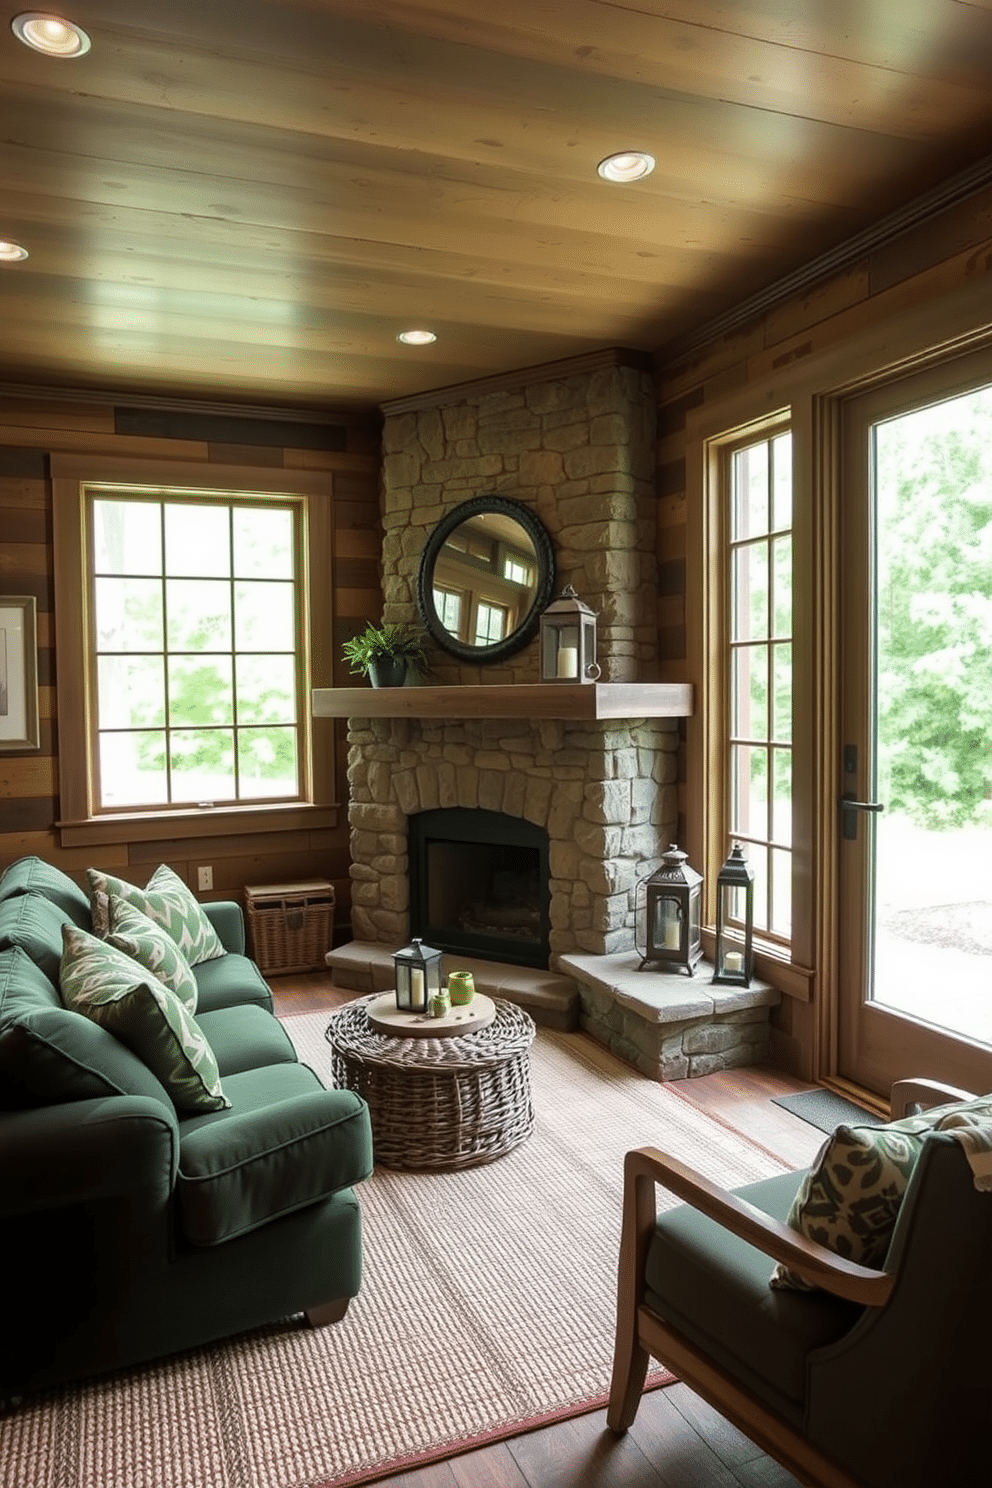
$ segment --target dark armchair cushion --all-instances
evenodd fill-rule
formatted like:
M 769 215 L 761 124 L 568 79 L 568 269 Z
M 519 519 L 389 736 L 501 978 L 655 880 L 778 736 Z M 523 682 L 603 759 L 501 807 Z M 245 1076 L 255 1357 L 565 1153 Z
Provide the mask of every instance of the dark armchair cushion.
M 735 1375 L 765 1401 L 797 1423 L 801 1418 L 806 1389 L 806 1359 L 810 1351 L 845 1336 L 864 1309 L 821 1292 L 776 1291 L 768 1287 L 769 1257 L 688 1205 L 682 1205 L 658 1218 L 646 1265 L 646 1305 Z M 766 1213 L 784 1222 L 803 1174 L 791 1173 L 740 1188 L 737 1193 Z
M 303 1065 L 286 1063 L 227 1077 L 224 1087 L 233 1108 L 220 1119 L 206 1115 L 185 1120 L 180 1125 L 180 1166 L 177 1190 L 186 1238 L 202 1247 L 218 1244 L 327 1197 L 367 1177 L 372 1169 L 372 1140 L 367 1105 L 351 1091 L 324 1089 L 315 1074 Z

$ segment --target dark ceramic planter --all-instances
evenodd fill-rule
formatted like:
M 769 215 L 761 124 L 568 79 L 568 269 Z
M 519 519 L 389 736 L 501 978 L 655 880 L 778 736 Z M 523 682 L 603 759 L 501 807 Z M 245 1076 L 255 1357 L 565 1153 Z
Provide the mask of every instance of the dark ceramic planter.
M 383 658 L 372 660 L 369 665 L 369 678 L 373 688 L 392 687 L 400 687 L 404 685 L 407 673 L 407 663 L 405 658 Z

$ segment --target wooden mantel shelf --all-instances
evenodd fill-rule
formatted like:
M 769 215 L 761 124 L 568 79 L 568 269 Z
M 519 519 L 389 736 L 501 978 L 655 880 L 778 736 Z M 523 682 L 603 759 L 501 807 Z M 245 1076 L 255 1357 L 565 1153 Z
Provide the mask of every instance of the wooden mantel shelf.
M 368 687 L 314 689 L 311 697 L 314 717 L 350 718 L 469 719 L 526 718 L 583 721 L 643 718 L 691 717 L 693 706 L 693 685 L 684 683 L 623 683 L 480 685 L 372 689 Z

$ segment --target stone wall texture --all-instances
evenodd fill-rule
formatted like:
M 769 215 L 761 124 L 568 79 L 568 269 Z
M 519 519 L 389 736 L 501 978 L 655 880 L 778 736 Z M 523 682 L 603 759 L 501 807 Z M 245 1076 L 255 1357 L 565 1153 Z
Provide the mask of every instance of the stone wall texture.
M 568 583 L 598 615 L 598 656 L 604 681 L 653 680 L 657 646 L 657 594 L 655 468 L 656 393 L 650 375 L 627 366 L 608 366 L 579 375 L 536 383 L 513 391 L 479 392 L 458 403 L 386 417 L 383 434 L 384 618 L 392 622 L 417 621 L 416 586 L 420 557 L 430 532 L 451 509 L 470 498 L 494 493 L 531 507 L 550 533 L 555 547 L 558 592 Z M 506 662 L 479 668 L 453 661 L 437 649 L 431 656 L 432 681 L 440 685 L 471 682 L 536 682 L 539 678 L 537 640 Z
M 633 948 L 637 884 L 660 864 L 660 850 L 670 842 L 676 815 L 677 725 L 673 719 L 584 724 L 521 720 L 420 721 L 351 720 L 349 764 L 353 866 L 353 930 L 357 939 L 404 944 L 409 934 L 407 818 L 423 810 L 452 807 L 503 812 L 545 828 L 549 833 L 551 969 L 561 954 L 579 951 L 602 954 Z
M 549 833 L 551 969 L 564 952 L 606 953 L 633 948 L 637 884 L 660 864 L 660 854 L 675 837 L 678 727 L 673 719 L 577 724 L 524 719 L 505 721 L 452 718 L 449 722 L 351 719 L 349 764 L 354 936 L 400 946 L 409 936 L 407 818 L 421 811 L 441 807 L 481 808 L 525 819 Z M 387 414 L 383 432 L 384 620 L 415 623 L 420 555 L 432 530 L 455 506 L 473 497 L 494 493 L 530 506 L 549 530 L 556 554 L 556 591 L 569 584 L 598 615 L 598 657 L 603 681 L 654 680 L 657 646 L 654 461 L 656 395 L 650 374 L 613 361 L 571 376 L 538 380 L 514 390 L 478 390 L 431 408 Z M 492 666 L 465 664 L 435 649 L 430 656 L 432 685 L 532 683 L 540 680 L 537 638 L 516 655 Z

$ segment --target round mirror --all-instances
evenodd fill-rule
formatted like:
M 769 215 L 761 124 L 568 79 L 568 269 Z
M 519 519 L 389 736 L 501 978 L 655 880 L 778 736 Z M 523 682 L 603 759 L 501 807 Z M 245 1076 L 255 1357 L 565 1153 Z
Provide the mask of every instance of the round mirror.
M 443 650 L 460 659 L 480 663 L 496 662 L 522 648 L 537 630 L 541 614 L 554 590 L 554 559 L 551 538 L 534 512 L 518 502 L 492 495 L 475 498 L 456 507 L 440 522 L 426 543 L 419 568 L 417 594 L 419 609 L 429 633 Z

